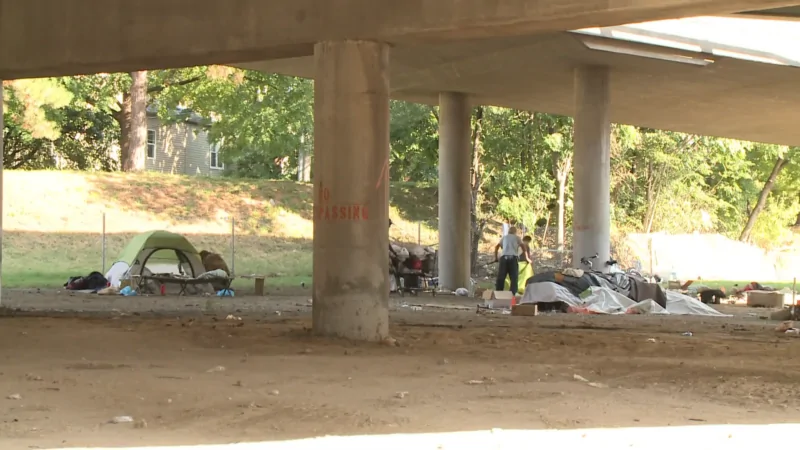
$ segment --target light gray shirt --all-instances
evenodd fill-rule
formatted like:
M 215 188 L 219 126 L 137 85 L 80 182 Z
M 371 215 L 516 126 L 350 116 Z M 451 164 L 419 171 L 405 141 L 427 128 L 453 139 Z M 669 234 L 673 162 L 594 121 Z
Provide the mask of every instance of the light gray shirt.
M 502 248 L 501 256 L 510 256 L 517 257 L 519 254 L 519 249 L 521 245 L 521 238 L 514 234 L 506 234 L 502 239 L 500 243 Z

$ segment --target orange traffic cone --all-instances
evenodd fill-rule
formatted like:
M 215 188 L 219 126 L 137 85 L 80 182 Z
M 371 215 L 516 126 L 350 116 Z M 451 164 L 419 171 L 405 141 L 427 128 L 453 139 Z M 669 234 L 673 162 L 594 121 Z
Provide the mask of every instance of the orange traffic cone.
M 512 295 L 511 304 L 512 309 L 517 304 L 516 300 L 516 296 L 514 295 L 513 297 Z

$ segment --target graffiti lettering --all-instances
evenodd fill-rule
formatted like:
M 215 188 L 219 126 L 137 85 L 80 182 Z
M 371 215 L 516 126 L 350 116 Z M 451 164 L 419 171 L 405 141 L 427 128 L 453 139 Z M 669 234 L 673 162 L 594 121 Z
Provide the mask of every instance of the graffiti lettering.
M 368 209 L 366 205 L 323 205 L 316 208 L 316 218 L 320 220 L 333 221 L 362 221 L 369 220 Z

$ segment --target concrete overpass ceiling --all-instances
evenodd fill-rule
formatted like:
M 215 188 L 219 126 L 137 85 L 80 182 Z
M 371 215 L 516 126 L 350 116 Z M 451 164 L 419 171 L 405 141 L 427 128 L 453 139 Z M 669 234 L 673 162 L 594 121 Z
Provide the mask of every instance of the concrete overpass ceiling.
M 309 54 L 314 43 L 324 40 L 365 39 L 397 43 L 430 42 L 503 36 L 520 36 L 596 26 L 602 26 L 708 14 L 729 14 L 756 8 L 777 8 L 796 4 L 798 0 L 496 0 L 234 0 L 0 0 L 0 78 L 7 79 L 163 68 L 209 64 L 229 64 L 248 61 L 295 57 Z
M 609 65 L 612 72 L 612 120 L 621 123 L 700 134 L 790 145 L 800 144 L 800 69 L 784 61 L 767 63 L 682 49 L 587 35 L 583 33 L 563 32 L 523 37 L 513 37 L 442 43 L 436 45 L 402 44 L 392 49 L 391 85 L 393 98 L 436 105 L 439 91 L 458 91 L 470 94 L 476 103 L 567 115 L 573 114 L 573 68 L 589 64 Z M 313 56 L 286 60 L 244 64 L 246 68 L 313 78 Z M 621 46 L 624 51 L 593 50 L 585 41 L 589 38 L 596 47 Z M 706 62 L 706 65 L 673 61 L 688 58 Z
M 755 16 L 765 18 L 791 19 L 795 20 L 800 19 L 800 4 L 797 5 L 779 8 L 775 8 L 762 10 L 756 10 L 741 12 L 740 15 Z

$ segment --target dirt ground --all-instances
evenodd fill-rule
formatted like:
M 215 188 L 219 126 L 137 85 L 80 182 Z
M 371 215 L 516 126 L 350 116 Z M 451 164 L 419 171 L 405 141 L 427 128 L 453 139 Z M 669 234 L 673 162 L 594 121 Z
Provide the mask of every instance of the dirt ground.
M 308 295 L 259 298 L 106 298 L 50 292 L 4 291 L 3 305 L 13 308 L 0 317 L 0 449 L 209 444 L 287 439 L 331 435 L 466 431 L 494 428 L 517 429 L 614 427 L 736 423 L 780 423 L 800 421 L 800 338 L 775 333 L 775 325 L 759 318 L 764 312 L 725 306 L 736 318 L 703 318 L 640 316 L 609 317 L 547 314 L 536 317 L 484 316 L 475 314 L 475 300 L 460 302 L 467 309 L 409 308 L 402 302 L 432 304 L 433 298 L 392 299 L 392 333 L 400 345 L 395 347 L 327 340 L 311 337 Z M 134 423 L 109 423 L 115 416 L 131 416 Z M 439 304 L 457 305 L 454 298 L 436 298 Z

